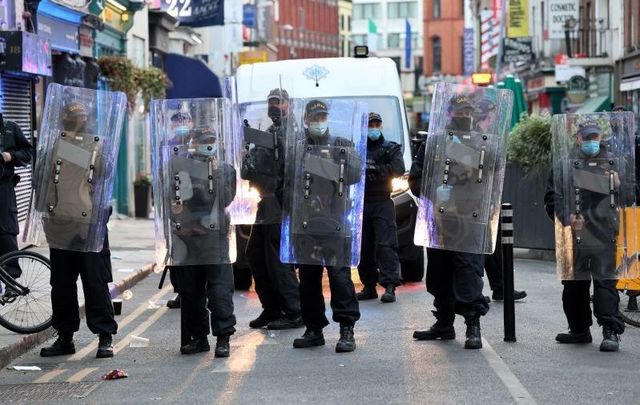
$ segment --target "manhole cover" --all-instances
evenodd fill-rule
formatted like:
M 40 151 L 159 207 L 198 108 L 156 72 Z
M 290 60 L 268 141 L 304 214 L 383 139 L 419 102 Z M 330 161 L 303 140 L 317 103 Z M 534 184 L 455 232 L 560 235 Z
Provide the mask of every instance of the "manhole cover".
M 0 385 L 0 397 L 3 403 L 9 402 L 40 401 L 55 401 L 73 399 L 79 399 L 87 397 L 102 382 L 78 382 L 74 383 L 62 382 L 57 383 L 40 383 Z

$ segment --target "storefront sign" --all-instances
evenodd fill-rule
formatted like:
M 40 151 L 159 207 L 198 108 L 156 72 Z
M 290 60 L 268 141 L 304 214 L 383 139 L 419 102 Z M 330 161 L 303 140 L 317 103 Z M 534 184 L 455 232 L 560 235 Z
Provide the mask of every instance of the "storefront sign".
M 572 18 L 577 21 L 579 18 L 579 13 L 580 9 L 579 4 L 579 0 L 547 0 L 548 6 L 548 39 L 565 39 L 565 22 Z
M 239 53 L 239 65 L 248 64 L 258 63 L 267 61 L 267 51 L 247 51 Z
M 622 60 L 622 67 L 621 78 L 627 78 L 636 76 L 640 76 L 640 54 L 632 57 Z
M 581 76 L 573 76 L 568 80 L 567 85 L 567 97 L 571 103 L 576 104 L 582 104 L 587 99 L 588 91 L 587 93 L 589 82 L 585 77 Z
M 51 51 L 49 41 L 35 34 L 22 31 L 4 31 L 0 33 L 5 43 L 5 62 L 3 68 L 4 70 L 29 73 L 46 76 L 51 76 L 52 72 Z
M 528 63 L 533 60 L 532 37 L 522 38 L 503 38 L 503 63 L 510 63 L 523 62 Z
M 529 25 L 528 27 L 529 17 L 528 10 L 529 4 L 528 0 L 508 0 L 508 15 L 507 36 L 510 38 L 529 37 Z
M 93 30 L 90 28 L 81 26 L 79 29 L 79 50 L 81 56 L 92 57 L 93 55 L 93 43 L 94 45 L 93 36 Z
M 37 19 L 38 35 L 45 39 L 48 39 L 53 49 L 77 53 L 79 50 L 79 46 L 78 25 L 51 17 L 47 15 L 39 13 Z

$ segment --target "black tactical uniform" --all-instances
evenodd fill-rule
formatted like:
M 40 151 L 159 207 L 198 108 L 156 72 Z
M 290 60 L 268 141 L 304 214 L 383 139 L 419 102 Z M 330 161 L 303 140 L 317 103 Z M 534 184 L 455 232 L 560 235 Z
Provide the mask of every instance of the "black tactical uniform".
M 556 340 L 561 343 L 588 343 L 593 340 L 589 329 L 592 324 L 592 318 L 590 290 L 591 278 L 593 278 L 593 310 L 599 325 L 603 327 L 604 338 L 600 348 L 601 351 L 618 351 L 619 335 L 623 333 L 625 327 L 619 313 L 619 294 L 616 288 L 616 247 L 614 242 L 617 237 L 619 229 L 618 211 L 610 208 L 610 197 L 608 193 L 604 194 L 583 188 L 573 180 L 572 189 L 579 190 L 579 200 L 575 200 L 575 196 L 564 196 L 554 188 L 554 170 L 563 171 L 560 166 L 550 171 L 544 198 L 545 208 L 551 219 L 557 218 L 566 227 L 571 226 L 571 212 L 565 212 L 566 198 L 572 199 L 570 203 L 574 211 L 578 209 L 583 220 L 582 229 L 572 231 L 576 243 L 573 255 L 573 270 L 575 279 L 563 280 L 563 307 L 570 329 L 569 333 L 558 334 Z M 606 168 L 589 164 L 589 159 L 608 159 L 613 156 L 602 148 L 598 155 L 590 158 L 580 152 L 576 152 L 576 169 L 598 175 L 604 174 Z M 601 131 L 595 124 L 591 125 L 586 124 L 579 129 L 578 136 L 586 136 L 596 134 Z M 578 208 L 573 202 L 579 201 Z
M 310 185 L 310 197 L 295 215 L 301 215 L 305 220 L 305 230 L 300 229 L 295 254 L 301 257 L 312 257 L 326 262 L 331 294 L 331 305 L 334 321 L 340 323 L 341 331 L 341 338 L 336 347 L 337 352 L 355 351 L 355 341 L 353 335 L 353 328 L 360 315 L 359 307 L 349 267 L 330 264 L 348 262 L 351 258 L 351 239 L 336 231 L 336 218 L 342 219 L 348 208 L 345 199 L 336 198 L 339 186 L 336 182 L 307 172 L 304 179 L 293 179 L 293 181 L 308 181 Z M 321 330 L 330 323 L 325 316 L 325 303 L 322 288 L 323 265 L 299 264 L 301 310 L 304 323 L 307 329 L 303 337 L 294 341 L 294 347 L 301 348 L 323 345 L 325 341 Z M 353 146 L 351 141 L 330 135 L 328 129 L 319 136 L 313 135 L 306 128 L 304 139 L 298 141 L 305 151 L 302 161 L 310 157 L 319 157 L 337 162 L 344 158 L 340 151 Z M 349 158 L 345 169 L 344 178 L 345 187 L 360 181 L 361 164 L 360 160 Z M 325 102 L 314 100 L 308 103 L 305 110 L 307 117 L 329 115 Z M 326 151 L 321 148 L 327 146 Z
M 118 326 L 114 318 L 114 311 L 108 284 L 113 281 L 108 236 L 105 222 L 103 231 L 105 236 L 101 252 L 89 252 L 75 251 L 58 248 L 50 248 L 51 274 L 50 278 L 52 307 L 53 312 L 52 325 L 59 335 L 58 339 L 52 346 L 41 349 L 41 356 L 46 357 L 74 353 L 73 334 L 79 330 L 80 320 L 77 293 L 77 280 L 80 275 L 84 294 L 87 324 L 91 332 L 100 336 L 97 358 L 113 357 L 112 335 L 117 333 Z M 50 245 L 56 245 L 56 241 L 62 241 L 59 247 L 65 244 L 75 244 L 82 245 L 91 225 L 84 223 L 77 223 L 56 219 L 55 214 L 43 219 L 43 226 Z M 91 130 L 87 127 L 87 111 L 83 105 L 71 102 L 62 113 L 63 130 L 83 134 L 89 134 Z M 87 170 L 67 169 L 57 185 L 49 188 L 54 189 L 59 187 L 64 190 L 66 180 L 75 183 L 87 183 Z M 55 210 L 68 211 L 64 206 L 73 203 L 55 200 Z M 105 168 L 96 161 L 96 173 L 101 172 Z M 47 203 L 51 196 L 47 195 L 41 202 L 53 206 L 52 202 Z M 63 163 L 65 169 L 72 165 Z M 75 228 L 77 232 L 69 232 Z M 112 213 L 110 207 L 108 216 Z
M 261 198 L 258 204 L 256 222 L 251 229 L 251 233 L 246 249 L 246 254 L 255 284 L 255 288 L 263 308 L 263 312 L 248 324 L 253 328 L 260 328 L 266 326 L 270 329 L 284 329 L 302 326 L 298 280 L 293 265 L 281 263 L 279 255 L 281 234 L 282 207 L 276 196 L 276 191 L 282 184 L 284 172 L 284 156 L 287 128 L 295 124 L 286 115 L 287 109 L 274 106 L 269 108 L 269 115 L 274 122 L 263 136 L 276 138 L 272 148 L 256 145 L 247 152 L 242 163 L 241 178 L 250 181 L 251 186 L 259 192 Z M 282 104 L 290 102 L 286 90 L 273 89 L 268 96 L 268 101 L 278 100 Z
M 434 297 L 436 323 L 429 331 L 415 331 L 414 336 L 417 340 L 446 339 L 455 339 L 455 332 L 453 326 L 455 314 L 464 316 L 467 326 L 467 340 L 464 347 L 474 349 L 482 347 L 480 333 L 479 317 L 487 313 L 489 308 L 482 293 L 485 255 L 428 248 L 427 253 L 428 259 L 426 281 L 427 289 Z M 451 100 L 452 119 L 446 129 L 453 131 L 470 131 L 472 121 L 467 117 L 458 116 L 473 108 L 464 98 Z M 409 183 L 413 194 L 419 196 L 421 192 L 421 185 L 425 155 L 426 141 L 420 147 L 410 170 Z M 474 198 L 482 197 L 467 194 L 463 187 L 453 187 L 451 199 L 459 203 L 458 208 L 466 212 L 475 209 L 479 204 Z M 462 176 L 457 176 L 453 167 L 449 184 L 455 186 L 457 179 L 462 179 Z M 453 231 L 443 237 L 453 237 Z M 450 226 L 458 226 L 452 222 Z M 458 230 L 464 233 L 464 228 Z
M 11 121 L 4 121 L 0 114 L 0 256 L 18 250 L 17 237 L 19 232 L 17 203 L 14 187 L 18 178 L 13 168 L 28 165 L 32 158 L 32 147 L 17 124 Z M 5 266 L 5 270 L 15 278 L 21 276 L 21 269 L 17 263 Z M 6 163 L 3 153 L 9 153 L 10 161 Z
M 233 297 L 234 285 L 232 264 L 226 263 L 229 259 L 229 219 L 223 209 L 215 208 L 216 203 L 227 207 L 235 197 L 236 173 L 232 166 L 223 162 L 218 162 L 219 166 L 214 170 L 211 186 L 206 175 L 199 176 L 195 173 L 199 167 L 211 164 L 208 156 L 196 151 L 180 163 L 179 159 L 173 159 L 172 171 L 179 171 L 178 165 L 184 165 L 181 169 L 188 172 L 194 195 L 181 205 L 181 210 L 172 213 L 172 223 L 177 225 L 172 229 L 174 242 L 171 272 L 176 283 L 176 288 L 181 298 L 181 354 L 192 354 L 210 350 L 207 336 L 210 330 L 217 338 L 215 353 L 216 357 L 229 357 L 229 338 L 235 331 L 236 319 L 234 313 Z M 210 129 L 195 129 L 194 140 L 203 145 L 211 144 L 213 135 Z M 187 262 L 220 263 L 216 264 L 188 265 Z M 178 255 L 176 247 L 184 248 L 184 254 Z M 179 255 L 185 259 L 185 264 L 180 264 Z
M 385 302 L 395 302 L 395 287 L 401 284 L 400 275 L 400 264 L 398 253 L 397 226 L 395 220 L 395 208 L 390 196 L 393 178 L 403 175 L 405 170 L 401 145 L 386 140 L 378 128 L 370 128 L 367 145 L 367 163 L 362 231 L 362 244 L 360 260 L 358 267 L 359 277 L 365 288 L 358 295 L 358 300 L 372 299 L 377 298 L 376 285 L 378 281 L 386 290 L 381 300 Z M 369 124 L 376 122 L 382 123 L 382 117 L 376 113 L 369 113 Z M 378 134 L 379 138 L 375 139 Z

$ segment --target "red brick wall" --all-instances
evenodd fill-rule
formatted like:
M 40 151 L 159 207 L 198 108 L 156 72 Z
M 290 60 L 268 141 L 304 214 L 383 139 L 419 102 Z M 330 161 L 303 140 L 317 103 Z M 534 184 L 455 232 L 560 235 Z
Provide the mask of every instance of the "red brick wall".
M 424 73 L 427 77 L 433 75 L 432 46 L 432 38 L 437 37 L 441 38 L 442 59 L 442 69 L 440 73 L 448 75 L 462 75 L 463 71 L 462 48 L 462 41 L 464 29 L 464 22 L 463 5 L 461 0 L 440 0 L 441 10 L 440 18 L 433 18 L 433 6 L 434 0 L 425 0 L 424 5 Z
M 301 0 L 280 0 L 280 11 L 278 26 L 275 30 L 276 34 L 280 39 L 278 46 L 278 60 L 290 59 L 291 47 L 295 50 L 296 58 L 334 57 L 339 55 L 339 28 L 337 0 L 334 5 L 327 5 L 327 1 Z M 294 38 L 299 44 L 288 45 L 282 42 L 286 38 Z M 285 32 L 281 27 L 288 24 L 295 28 L 292 32 Z M 304 27 L 302 27 L 300 10 L 304 10 Z M 326 47 L 329 49 L 314 49 L 313 44 Z M 301 32 L 304 36 L 304 44 L 300 37 Z

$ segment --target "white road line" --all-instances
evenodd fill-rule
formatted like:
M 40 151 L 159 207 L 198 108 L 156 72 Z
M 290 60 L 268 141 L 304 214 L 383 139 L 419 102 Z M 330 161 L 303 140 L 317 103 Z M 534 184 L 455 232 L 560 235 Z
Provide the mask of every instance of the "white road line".
M 158 309 L 141 324 L 131 332 L 128 334 L 114 346 L 114 354 L 116 354 L 129 345 L 130 342 L 133 336 L 139 336 L 168 311 L 169 310 L 166 306 Z
M 169 284 L 153 296 L 148 301 L 146 300 L 130 314 L 118 323 L 118 328 L 121 330 L 134 320 L 147 311 L 149 305 L 149 301 L 154 302 L 170 292 L 173 287 Z M 96 338 L 88 345 L 69 358 L 68 361 L 77 361 L 82 359 L 97 349 L 99 339 Z
M 35 380 L 34 379 L 34 383 L 47 383 L 54 379 L 56 377 L 68 371 L 67 369 L 57 369 L 46 373 L 41 376 Z
M 82 381 L 85 377 L 97 370 L 99 369 L 97 368 L 85 368 L 74 374 L 66 380 L 67 382 L 72 383 L 78 382 Z
M 480 350 L 483 355 L 493 370 L 507 388 L 511 395 L 518 404 L 526 404 L 535 405 L 536 402 L 532 396 L 513 373 L 508 366 L 496 352 L 488 342 L 483 337 L 483 349 Z

